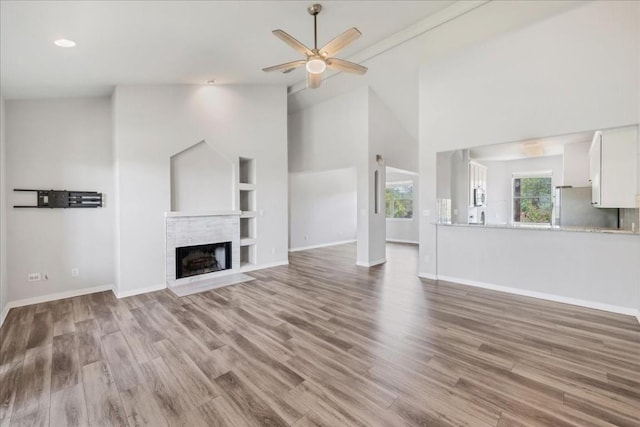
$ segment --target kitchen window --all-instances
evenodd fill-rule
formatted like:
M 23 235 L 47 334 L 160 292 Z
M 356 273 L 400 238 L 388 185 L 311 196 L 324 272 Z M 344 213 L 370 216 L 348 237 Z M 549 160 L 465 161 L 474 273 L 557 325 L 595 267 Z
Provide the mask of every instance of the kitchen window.
M 413 186 L 411 181 L 406 182 L 391 182 L 386 184 L 385 198 L 386 218 L 405 219 L 409 219 L 413 218 Z
M 544 173 L 526 174 L 514 174 L 512 182 L 513 196 L 513 213 L 512 218 L 514 223 L 521 224 L 550 224 L 552 216 L 552 181 L 551 172 L 542 172 Z

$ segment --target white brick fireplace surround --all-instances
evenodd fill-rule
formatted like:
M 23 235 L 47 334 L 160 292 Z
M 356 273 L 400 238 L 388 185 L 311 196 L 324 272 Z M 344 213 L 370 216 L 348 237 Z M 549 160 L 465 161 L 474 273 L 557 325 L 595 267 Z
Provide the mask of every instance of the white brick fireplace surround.
M 239 272 L 240 268 L 240 226 L 239 221 L 240 211 L 208 211 L 204 212 L 167 212 L 165 216 L 166 232 L 165 236 L 166 248 L 166 282 L 169 287 L 195 282 Z M 183 278 L 176 280 L 176 248 L 180 247 L 225 242 L 231 241 L 232 264 L 231 269 Z

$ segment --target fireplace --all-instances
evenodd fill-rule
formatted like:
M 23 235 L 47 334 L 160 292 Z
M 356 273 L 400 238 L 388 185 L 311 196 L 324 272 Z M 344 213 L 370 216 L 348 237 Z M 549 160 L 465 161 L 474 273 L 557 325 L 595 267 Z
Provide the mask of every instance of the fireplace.
M 176 279 L 215 272 L 232 268 L 232 242 L 224 242 L 182 247 L 176 247 Z

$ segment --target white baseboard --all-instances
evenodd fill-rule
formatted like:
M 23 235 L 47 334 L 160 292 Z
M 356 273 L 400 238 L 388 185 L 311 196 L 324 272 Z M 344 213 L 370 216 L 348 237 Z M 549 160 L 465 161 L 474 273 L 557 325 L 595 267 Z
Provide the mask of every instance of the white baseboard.
M 427 279 L 432 280 L 438 280 L 438 276 L 433 274 L 423 272 L 419 272 L 418 275 L 418 277 Z
M 119 299 L 137 295 L 162 290 L 167 288 L 166 282 L 165 284 L 154 285 L 142 288 L 137 288 L 130 290 L 120 292 L 114 288 L 113 291 L 114 295 Z
M 419 245 L 419 241 L 408 240 L 398 239 L 393 239 L 388 238 L 387 237 L 386 242 L 394 243 L 398 243 L 411 244 Z
M 113 289 L 113 285 L 109 284 L 110 285 L 104 285 L 88 288 L 73 290 L 50 294 L 13 301 L 9 301 L 6 305 L 2 313 L 2 317 L 0 319 L 0 326 L 1 326 L 10 309 L 29 305 L 36 304 L 74 297 L 89 294 L 111 290 Z
M 640 313 L 634 308 L 617 306 L 608 304 L 585 300 L 545 293 L 541 292 L 509 287 L 453 277 L 438 275 L 436 280 L 451 282 L 458 284 L 493 290 L 518 295 L 536 298 L 556 302 L 605 311 L 621 314 L 636 316 Z
M 294 252 L 306 250 L 326 247 L 339 245 L 356 242 L 357 240 L 353 239 L 352 240 L 348 240 L 332 242 L 323 244 L 307 246 L 294 248 L 290 248 L 288 252 Z
M 255 265 L 246 265 L 240 268 L 240 272 L 248 272 L 252 271 L 281 266 L 289 264 L 288 260 L 284 260 L 286 261 L 281 261 L 270 263 L 261 264 Z
M 383 258 L 369 262 L 359 262 L 361 261 L 356 262 L 357 267 L 358 266 L 365 267 L 371 267 L 382 264 L 386 262 L 386 258 Z

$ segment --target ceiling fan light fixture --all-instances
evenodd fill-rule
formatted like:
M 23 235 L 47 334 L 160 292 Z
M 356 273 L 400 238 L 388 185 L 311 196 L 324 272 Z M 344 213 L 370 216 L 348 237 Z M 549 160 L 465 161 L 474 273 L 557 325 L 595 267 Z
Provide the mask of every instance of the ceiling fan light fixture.
M 544 148 L 539 142 L 535 141 L 533 142 L 527 142 L 523 144 L 522 149 L 526 156 L 531 157 L 539 157 L 545 155 Z
M 326 67 L 326 64 L 324 60 L 319 58 L 310 58 L 306 63 L 306 69 L 309 73 L 314 74 L 321 74 L 325 71 Z
M 310 89 L 315 89 L 320 87 L 323 83 L 325 79 L 325 74 L 323 73 L 306 73 L 306 87 Z

